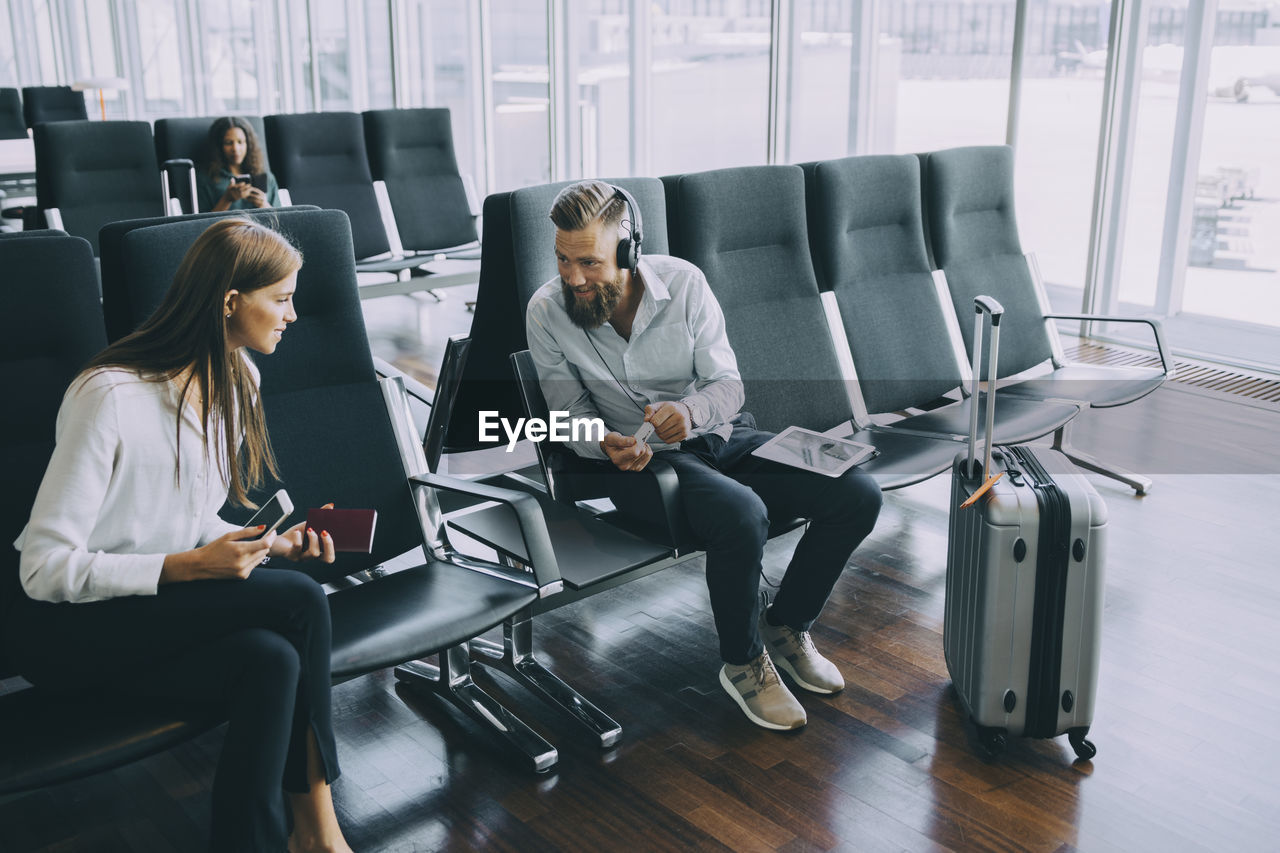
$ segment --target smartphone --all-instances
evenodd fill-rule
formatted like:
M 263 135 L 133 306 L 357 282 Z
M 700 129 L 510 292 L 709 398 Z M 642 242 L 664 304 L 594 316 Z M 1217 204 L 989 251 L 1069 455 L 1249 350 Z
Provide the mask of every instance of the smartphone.
M 262 535 L 265 536 L 268 532 L 277 528 L 291 515 L 294 509 L 293 503 L 284 489 L 280 489 L 245 523 L 244 527 L 253 527 L 259 525 L 267 526 Z
M 253 178 L 249 175 L 235 175 L 232 179 L 234 183 L 241 184 L 250 184 Z
M 267 192 L 267 175 L 264 173 L 256 173 L 251 176 L 251 182 L 253 187 L 265 193 Z

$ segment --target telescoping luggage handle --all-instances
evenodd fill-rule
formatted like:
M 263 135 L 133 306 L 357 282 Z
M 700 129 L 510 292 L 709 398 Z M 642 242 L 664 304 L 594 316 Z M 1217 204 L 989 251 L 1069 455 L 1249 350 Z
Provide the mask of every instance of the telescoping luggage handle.
M 964 473 L 966 477 L 971 479 L 977 476 L 974 466 L 976 453 L 979 407 L 979 365 L 983 339 L 984 313 L 990 317 L 991 333 L 988 360 L 988 384 L 984 447 L 983 476 L 990 477 L 994 415 L 994 402 L 996 387 L 1000 320 L 1004 310 L 1001 304 L 992 297 L 980 295 L 975 298 L 975 330 L 973 338 L 971 411 L 967 461 Z

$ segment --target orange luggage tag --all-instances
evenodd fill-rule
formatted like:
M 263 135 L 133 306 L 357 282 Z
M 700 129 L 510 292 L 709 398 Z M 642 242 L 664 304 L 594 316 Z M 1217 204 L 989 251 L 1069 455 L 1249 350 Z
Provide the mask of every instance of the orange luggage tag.
M 1004 472 L 1002 471 L 990 477 L 967 499 L 960 505 L 959 509 L 965 509 L 971 506 L 981 497 L 988 492 L 997 481 L 1004 476 Z

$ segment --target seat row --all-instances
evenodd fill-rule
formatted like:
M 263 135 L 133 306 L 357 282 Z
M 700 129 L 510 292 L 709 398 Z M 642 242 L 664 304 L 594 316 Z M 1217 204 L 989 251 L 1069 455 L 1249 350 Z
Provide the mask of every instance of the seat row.
M 346 211 L 352 223 L 357 269 L 362 272 L 397 272 L 414 268 L 441 255 L 451 258 L 475 258 L 478 237 L 465 182 L 458 170 L 448 109 L 392 109 L 358 113 L 339 112 L 247 117 L 265 143 L 265 158 L 280 184 L 284 201 Z M 89 240 L 97 254 L 97 233 L 106 223 L 196 210 L 195 170 L 209 167 L 208 130 L 216 117 L 158 119 L 154 128 L 142 121 L 66 121 L 38 124 L 34 129 L 38 205 L 49 225 Z

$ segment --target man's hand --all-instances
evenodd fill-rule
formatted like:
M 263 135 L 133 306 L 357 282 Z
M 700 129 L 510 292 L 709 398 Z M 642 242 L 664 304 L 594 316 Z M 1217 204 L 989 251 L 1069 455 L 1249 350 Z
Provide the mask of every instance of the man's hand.
M 600 447 L 605 452 L 616 467 L 624 471 L 639 471 L 643 469 L 654 454 L 648 444 L 644 442 L 637 442 L 633 436 L 624 436 L 615 431 L 608 433 L 600 443 Z
M 691 436 L 692 420 L 688 407 L 680 401 L 667 401 L 656 405 L 648 404 L 645 408 L 645 420 L 653 424 L 656 434 L 664 443 L 671 444 L 687 439 Z

